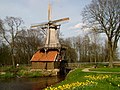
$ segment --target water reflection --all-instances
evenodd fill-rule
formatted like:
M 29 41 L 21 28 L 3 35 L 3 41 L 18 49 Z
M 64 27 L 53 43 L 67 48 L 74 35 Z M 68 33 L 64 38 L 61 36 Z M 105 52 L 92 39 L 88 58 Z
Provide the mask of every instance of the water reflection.
M 65 77 L 56 76 L 54 77 L 47 77 L 33 78 L 16 78 L 12 79 L 0 80 L 0 90 L 42 90 L 42 89 L 47 87 L 48 86 L 53 85 L 65 79 L 63 78 Z

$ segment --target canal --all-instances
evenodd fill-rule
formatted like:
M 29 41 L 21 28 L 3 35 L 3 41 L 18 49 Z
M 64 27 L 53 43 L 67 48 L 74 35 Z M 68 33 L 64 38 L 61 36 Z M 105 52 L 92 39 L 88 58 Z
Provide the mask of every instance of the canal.
M 14 78 L 10 79 L 0 80 L 0 90 L 41 90 L 47 87 L 48 86 L 54 85 L 59 82 L 63 80 L 64 80 L 65 77 L 61 76 L 56 76 L 52 77 L 46 77 L 32 78 Z

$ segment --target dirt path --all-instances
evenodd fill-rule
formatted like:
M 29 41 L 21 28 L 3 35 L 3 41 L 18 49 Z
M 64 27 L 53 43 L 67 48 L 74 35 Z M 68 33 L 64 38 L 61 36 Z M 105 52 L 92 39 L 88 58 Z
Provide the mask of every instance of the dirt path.
M 85 68 L 81 71 L 86 72 L 90 72 L 90 70 L 88 70 L 92 68 Z
M 85 72 L 89 72 L 100 73 L 115 73 L 113 74 L 117 73 L 115 74 L 120 74 L 120 72 L 110 72 L 98 71 L 92 71 L 88 70 L 93 68 L 91 68 L 85 68 L 81 71 Z

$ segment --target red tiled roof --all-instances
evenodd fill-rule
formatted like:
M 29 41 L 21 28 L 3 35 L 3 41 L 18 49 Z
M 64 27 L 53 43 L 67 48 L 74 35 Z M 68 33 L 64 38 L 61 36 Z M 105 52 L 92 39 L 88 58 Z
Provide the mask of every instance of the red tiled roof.
M 55 61 L 56 57 L 58 53 L 57 51 L 48 51 L 47 53 L 43 52 L 37 51 L 33 56 L 31 60 L 32 61 Z

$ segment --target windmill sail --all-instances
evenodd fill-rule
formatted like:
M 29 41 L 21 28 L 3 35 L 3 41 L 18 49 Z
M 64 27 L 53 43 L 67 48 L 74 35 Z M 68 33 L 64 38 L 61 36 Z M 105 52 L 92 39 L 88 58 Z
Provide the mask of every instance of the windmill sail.
M 52 21 L 52 23 L 57 23 L 67 21 L 70 19 L 68 18 L 64 18 L 60 19 Z
M 47 25 L 48 23 L 49 22 L 44 22 L 42 23 L 32 24 L 30 28 L 38 27 Z
M 51 4 L 49 2 L 48 7 L 48 21 L 52 20 L 51 19 L 51 13 L 52 7 L 51 9 Z

